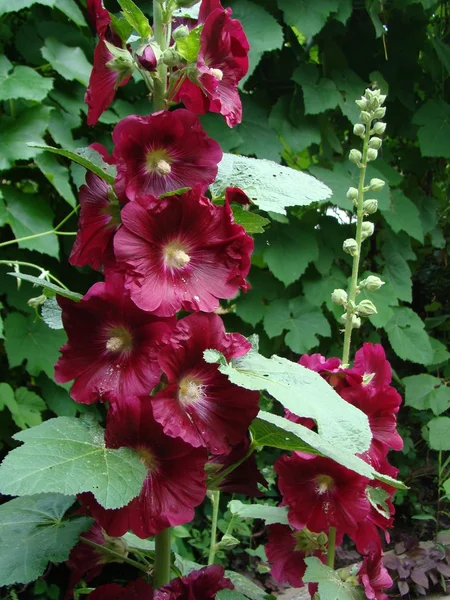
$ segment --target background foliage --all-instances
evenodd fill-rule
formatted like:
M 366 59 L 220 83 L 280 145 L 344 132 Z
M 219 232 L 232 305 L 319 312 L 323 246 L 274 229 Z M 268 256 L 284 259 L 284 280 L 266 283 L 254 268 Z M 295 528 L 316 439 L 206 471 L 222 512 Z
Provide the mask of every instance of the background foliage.
M 436 520 L 436 490 L 428 484 L 436 480 L 442 453 L 450 449 L 446 412 L 450 406 L 449 378 L 450 282 L 448 259 L 450 160 L 450 2 L 427 0 L 257 0 L 232 0 L 233 13 L 242 23 L 251 43 L 251 69 L 243 84 L 244 120 L 230 131 L 217 114 L 201 118 L 209 134 L 220 142 L 224 151 L 269 159 L 313 174 L 334 191 L 330 202 L 287 209 L 287 215 L 260 212 L 271 220 L 264 232 L 255 234 L 256 247 L 250 279 L 252 290 L 224 306 L 227 329 L 260 335 L 262 354 L 278 354 L 293 359 L 308 351 L 330 355 L 340 355 L 340 308 L 330 303 L 332 289 L 347 286 L 351 258 L 342 251 L 342 241 L 351 235 L 346 191 L 356 180 L 358 170 L 347 161 L 348 150 L 360 144 L 351 131 L 359 116 L 354 101 L 370 84 L 388 94 L 386 139 L 375 166 L 368 169 L 368 176 L 386 180 L 388 184 L 378 196 L 380 211 L 373 217 L 377 233 L 365 244 L 364 273 L 379 274 L 387 284 L 371 298 L 379 309 L 353 338 L 354 350 L 364 341 L 382 341 L 395 368 L 395 380 L 406 401 L 399 416 L 406 447 L 396 460 L 411 491 L 397 493 L 397 504 L 403 503 L 398 524 L 412 516 Z M 111 148 L 110 127 L 129 114 L 148 114 L 150 109 L 144 84 L 137 77 L 119 92 L 110 110 L 103 114 L 94 132 L 86 126 L 86 106 L 82 100 L 89 77 L 95 41 L 82 0 L 20 0 L 0 6 L 0 227 L 0 242 L 53 229 L 76 205 L 77 190 L 84 180 L 84 168 L 29 146 L 25 142 L 47 143 L 73 149 L 98 141 Z M 62 330 L 50 329 L 27 301 L 42 292 L 5 274 L 12 269 L 2 262 L 0 276 L 0 357 L 3 382 L 0 386 L 0 441 L 5 451 L 16 444 L 11 436 L 52 416 L 71 416 L 87 411 L 102 420 L 101 408 L 77 405 L 69 398 L 66 387 L 53 384 L 53 367 L 65 335 Z M 100 277 L 92 270 L 70 268 L 67 261 L 73 238 L 53 234 L 2 247 L 1 261 L 12 259 L 41 265 L 77 292 L 83 293 Z M 258 457 L 270 482 L 271 456 Z M 201 531 L 193 527 L 194 547 L 204 548 Z M 66 225 L 67 230 L 76 231 L 75 216 Z M 440 476 L 441 496 L 450 490 Z M 247 524 L 241 522 L 242 535 L 251 535 Z M 179 531 L 179 546 L 183 548 L 184 529 Z M 107 7 L 113 11 L 118 9 L 112 1 Z

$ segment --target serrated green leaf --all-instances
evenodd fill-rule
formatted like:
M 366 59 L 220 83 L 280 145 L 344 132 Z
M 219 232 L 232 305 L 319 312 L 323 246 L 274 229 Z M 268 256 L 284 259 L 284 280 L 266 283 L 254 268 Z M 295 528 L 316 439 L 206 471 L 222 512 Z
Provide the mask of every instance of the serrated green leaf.
M 260 519 L 264 521 L 267 525 L 275 523 L 288 524 L 287 512 L 288 511 L 286 507 L 271 506 L 260 504 L 246 504 L 238 500 L 233 500 L 228 503 L 228 508 L 232 514 L 243 518 Z
M 431 392 L 441 385 L 441 379 L 425 373 L 406 377 L 401 380 L 405 386 L 405 405 L 420 410 L 426 410 L 430 408 L 429 399 Z
M 439 99 L 430 99 L 413 115 L 413 123 L 419 125 L 418 136 L 419 143 L 422 156 L 429 157 L 439 157 L 450 158 L 450 105 L 443 100 Z
M 55 1 L 56 0 L 13 0 L 15 1 L 0 3 L 0 17 L 10 12 L 16 12 L 21 10 L 25 8 L 28 8 L 34 4 L 38 4 L 46 6 L 53 6 Z
M 44 175 L 50 182 L 54 186 L 57 191 L 72 207 L 76 207 L 77 201 L 71 188 L 70 179 L 70 174 L 68 168 L 60 163 L 51 153 L 41 153 L 35 160 L 36 164 Z
M 87 59 L 83 51 L 78 47 L 67 46 L 55 38 L 47 38 L 41 51 L 42 57 L 52 65 L 53 69 L 65 79 L 69 81 L 75 80 L 87 87 L 89 82 L 92 66 Z
M 322 113 L 329 109 L 333 109 L 337 107 L 342 98 L 336 87 L 334 81 L 320 76 L 318 69 L 315 65 L 307 64 L 303 64 L 295 69 L 292 78 L 302 89 L 305 108 L 305 114 L 317 114 Z
M 283 285 L 267 270 L 263 270 L 253 267 L 248 278 L 252 288 L 244 294 L 240 295 L 236 302 L 236 314 L 244 321 L 254 326 L 263 319 L 266 309 L 267 302 L 275 299 L 283 292 Z
M 336 11 L 337 5 L 334 0 L 322 0 L 318 2 L 315 0 L 277 0 L 278 7 L 284 12 L 284 19 L 287 24 L 295 27 L 308 39 L 312 37 L 322 29 L 332 11 Z
M 200 116 L 200 120 L 203 127 L 208 135 L 219 143 L 224 152 L 230 152 L 238 147 L 243 142 L 242 138 L 236 130 L 236 128 L 229 128 L 220 114 L 208 113 L 208 114 Z
M 382 253 L 385 260 L 385 265 L 381 275 L 383 281 L 390 283 L 395 294 L 398 299 L 408 302 L 412 302 L 412 286 L 411 271 L 408 264 L 398 249 L 393 246 L 382 245 Z
M 446 451 L 450 450 L 450 417 L 438 417 L 433 419 L 428 423 L 429 433 L 429 437 L 428 442 L 431 449 L 441 451 Z
M 0 117 L 0 128 L 1 132 L 0 141 L 0 171 L 7 169 L 17 160 L 27 160 L 35 157 L 40 151 L 38 148 L 28 145 L 27 142 L 33 142 L 38 145 L 44 143 L 43 136 L 47 126 L 50 113 L 52 109 L 47 106 L 35 106 L 24 111 L 19 116 L 14 118 L 5 116 Z
M 142 539 L 137 536 L 131 532 L 126 532 L 122 537 L 127 543 L 130 548 L 134 548 L 140 550 L 154 552 L 155 550 L 155 540 Z
M 11 411 L 13 420 L 20 429 L 25 429 L 28 427 L 33 427 L 42 423 L 41 413 L 46 409 L 46 403 L 37 394 L 24 387 L 19 387 L 15 392 L 16 407 L 14 411 Z
M 299 279 L 310 263 L 318 258 L 318 247 L 316 238 L 314 231 L 298 222 L 292 222 L 288 226 L 275 223 L 267 232 L 265 237 L 266 245 L 263 253 L 264 259 L 275 277 L 281 281 L 287 286 Z
M 53 78 L 42 77 L 37 71 L 29 67 L 19 65 L 14 68 L 11 73 L 4 77 L 0 77 L 0 101 L 12 99 L 21 99 L 40 102 L 46 97 L 53 86 Z
M 320 144 L 321 137 L 319 128 L 316 121 L 310 117 L 297 118 L 293 119 L 291 108 L 292 96 L 283 96 L 277 100 L 270 113 L 269 118 L 269 124 L 277 133 L 282 142 L 290 152 L 298 153 L 313 144 Z
M 261 160 L 228 154 L 224 154 L 223 158 L 219 165 L 217 178 L 210 188 L 214 196 L 218 197 L 224 194 L 226 187 L 240 187 L 247 195 L 260 209 L 286 215 L 286 207 L 293 206 L 306 205 L 329 198 L 331 192 L 326 185 L 302 172 L 282 166 L 267 160 Z
M 142 38 L 146 38 L 152 36 L 152 30 L 149 21 L 140 8 L 131 0 L 117 0 L 122 9 L 122 13 L 128 22 L 138 33 Z
M 72 21 L 77 25 L 81 27 L 87 27 L 87 24 L 82 12 L 74 0 L 54 0 L 54 6 L 62 12 Z
M 59 417 L 45 421 L 40 425 L 12 436 L 25 444 L 10 452 L 0 466 L 0 489 L 2 493 L 13 495 L 28 495 L 36 493 L 56 492 L 71 495 L 91 491 L 99 503 L 106 508 L 115 509 L 126 505 L 140 493 L 147 472 L 137 453 L 129 448 L 109 449 L 104 446 L 104 431 L 96 422 L 68 417 Z
M 351 581 L 347 582 L 342 580 L 338 573 L 331 568 L 325 565 L 316 557 L 309 557 L 304 559 L 307 566 L 306 571 L 302 579 L 306 583 L 318 583 L 318 592 L 321 598 L 331 600 L 364 600 L 366 597 L 361 586 L 356 587 Z
M 204 25 L 201 25 L 191 30 L 187 36 L 176 41 L 176 48 L 178 52 L 187 62 L 192 63 L 196 62 L 200 49 L 200 35 Z
M 385 326 L 389 341 L 396 354 L 402 359 L 421 364 L 428 364 L 432 361 L 433 353 L 428 335 L 424 329 L 424 324 L 420 318 L 414 311 L 409 308 L 403 307 L 393 307 L 394 314 Z
M 422 224 L 420 217 L 419 211 L 415 204 L 408 198 L 404 194 L 400 189 L 391 190 L 391 205 L 388 210 L 381 210 L 385 219 L 394 232 L 404 231 L 410 236 L 423 243 L 424 235 Z
M 122 41 L 122 42 L 126 43 L 128 39 L 132 33 L 134 28 L 127 20 L 123 15 L 119 16 L 114 15 L 113 13 L 109 13 L 111 18 L 111 25 L 114 31 L 118 34 Z
M 450 45 L 434 37 L 431 41 L 436 52 L 439 58 L 446 70 L 449 76 L 450 74 Z
M 54 297 L 47 299 L 43 304 L 41 310 L 41 315 L 44 321 L 50 329 L 63 329 L 62 316 L 62 311 Z
M 230 590 L 224 589 L 219 591 L 216 595 L 216 599 L 219 600 L 245 600 L 248 598 L 247 597 L 240 593 L 233 590 Z
M 35 148 L 63 156 L 70 159 L 76 163 L 93 172 L 111 185 L 113 185 L 116 172 L 115 166 L 105 163 L 101 155 L 92 148 L 79 148 L 74 151 L 67 150 L 45 145 L 40 145 L 28 144 L 31 148 Z
M 265 591 L 265 590 L 258 586 L 244 575 L 243 574 L 228 570 L 225 570 L 225 577 L 229 578 L 235 586 L 235 591 L 244 595 L 250 600 L 266 600 L 268 596 Z
M 238 134 L 242 137 L 242 142 L 239 147 L 240 154 L 253 155 L 258 158 L 272 160 L 276 162 L 280 161 L 280 155 L 283 149 L 275 131 L 269 126 L 268 119 L 269 110 L 252 98 L 243 96 L 242 101 L 245 118 L 241 124 L 236 127 Z
M 9 384 L 4 382 L 0 382 L 0 411 L 7 407 L 10 412 L 13 412 L 15 410 L 16 402 L 14 396 L 14 391 Z
M 42 370 L 53 379 L 54 365 L 59 356 L 58 350 L 66 340 L 65 332 L 50 330 L 45 323 L 32 314 L 25 316 L 16 312 L 8 314 L 5 320 L 5 347 L 10 367 L 16 367 L 27 361 L 26 368 L 30 375 L 37 376 Z
M 46 280 L 26 274 L 22 273 L 13 272 L 7 274 L 18 279 L 27 281 L 45 289 L 51 291 L 75 301 L 81 301 L 82 295 L 60 287 Z
M 91 518 L 84 516 L 78 516 L 64 522 L 63 517 L 65 513 L 75 501 L 75 497 L 56 494 L 38 495 L 14 499 L 0 506 L 0 586 L 5 586 L 20 583 L 24 584 L 33 581 L 43 574 L 47 567 L 48 562 L 59 563 L 68 560 L 70 551 L 77 542 L 79 535 L 88 530 L 93 522 Z
M 2 186 L 2 193 L 6 203 L 6 209 L 8 216 L 8 221 L 14 234 L 15 238 L 21 238 L 44 232 L 51 232 L 53 228 L 53 220 L 54 216 L 53 212 L 45 201 L 39 197 L 31 194 L 26 194 L 12 186 Z M 34 250 L 55 257 L 59 257 L 59 246 L 57 237 L 54 233 L 50 233 L 44 236 L 18 242 L 19 248 Z
M 264 227 L 270 223 L 269 220 L 254 212 L 249 211 L 245 210 L 240 206 L 232 205 L 232 209 L 234 220 L 237 224 L 243 226 L 248 233 L 264 233 Z
M 366 489 L 366 494 L 368 499 L 370 503 L 375 509 L 379 513 L 386 518 L 388 518 L 391 516 L 388 504 L 387 504 L 386 500 L 390 498 L 390 493 L 380 487 L 374 487 L 368 486 Z

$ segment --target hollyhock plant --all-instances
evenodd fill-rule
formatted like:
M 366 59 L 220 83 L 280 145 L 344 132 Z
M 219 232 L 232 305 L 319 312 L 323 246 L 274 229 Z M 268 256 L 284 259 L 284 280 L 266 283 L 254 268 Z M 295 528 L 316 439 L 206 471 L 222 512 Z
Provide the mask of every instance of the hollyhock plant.
M 101 585 L 88 595 L 88 600 L 153 600 L 154 597 L 152 587 L 147 582 L 142 579 L 138 579 L 138 580 L 130 582 L 125 588 L 115 583 Z
M 199 17 L 199 21 L 203 26 L 200 37 L 200 49 L 197 61 L 197 73 L 194 80 L 186 79 L 181 86 L 177 96 L 188 109 L 198 114 L 213 112 L 222 114 L 229 126 L 233 127 L 242 121 L 242 106 L 238 90 L 238 84 L 248 71 L 248 60 L 249 44 L 246 36 L 239 21 L 231 18 L 231 9 L 223 9 L 219 2 L 202 2 Z
M 222 151 L 218 143 L 207 136 L 197 116 L 184 109 L 178 109 L 172 112 L 164 110 L 145 117 L 133 115 L 121 120 L 113 130 L 113 139 L 115 146 L 113 153 L 117 166 L 116 190 L 131 201 L 140 196 L 150 195 L 158 197 L 163 194 L 183 188 L 189 188 L 200 185 L 203 191 L 215 180 L 218 170 L 217 166 L 222 158 Z
M 149 393 L 160 380 L 160 369 L 157 358 L 160 347 L 169 335 L 175 323 L 175 319 L 161 319 L 140 310 L 131 300 L 125 290 L 122 275 L 114 274 L 109 276 L 105 282 L 95 283 L 79 303 L 60 296 L 57 301 L 62 309 L 62 318 L 68 338 L 67 342 L 60 350 L 62 355 L 55 366 L 55 378 L 58 383 L 63 383 L 75 380 L 71 390 L 71 396 L 77 402 L 89 404 L 98 400 L 115 400 L 132 395 Z
M 253 241 L 244 228 L 234 222 L 232 212 L 228 205 L 222 206 L 213 205 L 207 198 L 203 197 L 198 187 L 183 194 L 170 196 L 158 207 L 154 206 L 154 198 L 141 199 L 127 204 L 122 211 L 123 226 L 116 234 L 114 240 L 114 252 L 120 269 L 125 275 L 125 285 L 136 305 L 140 308 L 160 316 L 170 316 L 182 309 L 189 311 L 214 311 L 219 305 L 219 298 L 233 298 L 240 290 L 249 288 L 245 278 L 249 270 Z
M 224 355 L 227 360 L 245 355 L 250 349 L 250 344 L 241 334 L 226 334 L 222 320 L 216 314 L 193 314 L 179 321 L 168 344 L 159 352 L 159 362 L 168 382 L 167 387 L 157 393 L 152 399 L 155 419 L 163 426 L 166 434 L 172 437 L 180 437 L 194 447 L 206 447 L 214 455 L 229 453 L 234 445 L 239 444 L 246 435 L 248 427 L 258 412 L 259 393 L 242 388 L 234 384 L 218 370 L 218 365 L 206 363 L 202 353 L 207 349 L 216 349 Z
M 369 480 L 326 457 L 304 457 L 299 453 L 295 453 L 290 456 L 282 456 L 275 462 L 275 470 L 278 475 L 278 486 L 283 497 L 283 503 L 289 507 L 288 521 L 297 529 L 305 527 L 314 532 L 326 531 L 331 525 L 343 533 L 350 533 L 356 530 L 358 523 L 368 515 L 370 510 L 370 505 L 365 492 Z
M 288 525 L 276 524 L 268 525 L 268 542 L 265 546 L 266 555 L 268 560 L 271 565 L 271 575 L 280 583 L 287 583 L 294 587 L 302 587 L 304 584 L 302 579 L 306 569 L 306 564 L 303 560 L 309 556 L 315 556 L 324 561 L 326 555 L 321 551 L 324 547 L 325 534 L 319 534 L 319 536 L 307 530 L 296 531 Z M 324 541 L 320 539 L 320 536 L 324 537 Z
M 388 589 L 394 584 L 387 570 L 383 565 L 383 554 L 380 548 L 375 544 L 370 550 L 367 556 L 365 556 L 362 564 L 357 576 L 358 580 L 364 587 L 366 598 L 370 600 L 388 600 L 388 596 L 382 591 Z
M 352 371 L 361 375 L 363 379 L 362 384 L 370 393 L 376 393 L 386 388 L 391 383 L 392 375 L 390 365 L 386 358 L 385 352 L 383 348 L 380 344 L 364 343 L 362 348 L 356 352 Z
M 70 264 L 80 267 L 89 265 L 98 270 L 103 264 L 114 259 L 113 246 L 113 237 L 121 222 L 119 204 L 110 185 L 92 172 L 88 172 L 86 178 L 86 184 L 81 187 L 79 192 L 80 212 L 78 231 L 69 259 Z
M 144 539 L 157 534 L 169 527 L 183 524 L 192 520 L 194 516 L 194 508 L 202 502 L 206 494 L 205 473 L 204 467 L 207 459 L 207 454 L 203 448 L 195 448 L 180 439 L 173 439 L 165 435 L 160 424 L 154 420 L 151 399 L 147 396 L 141 397 L 129 397 L 125 401 L 112 405 L 108 410 L 105 438 L 106 446 L 110 448 L 130 447 L 136 450 L 147 469 L 147 474 L 140 495 L 122 508 L 111 510 L 106 509 L 99 505 L 90 493 L 81 494 L 80 499 L 83 504 L 109 535 L 120 536 L 130 530 L 138 536 Z
M 224 577 L 224 567 L 217 565 L 211 565 L 201 569 L 192 571 L 188 575 L 181 578 L 173 579 L 169 584 L 165 585 L 155 592 L 154 600 L 210 600 L 214 599 L 219 591 L 225 589 L 233 590 L 234 586 L 230 579 Z

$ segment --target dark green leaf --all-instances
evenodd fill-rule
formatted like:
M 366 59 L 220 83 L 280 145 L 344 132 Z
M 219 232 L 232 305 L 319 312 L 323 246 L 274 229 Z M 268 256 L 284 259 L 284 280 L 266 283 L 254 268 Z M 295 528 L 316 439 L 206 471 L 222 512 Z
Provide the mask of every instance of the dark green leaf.
M 60 163 L 51 153 L 43 153 L 34 159 L 39 168 L 45 176 L 55 188 L 60 195 L 73 207 L 75 207 L 77 202 L 71 187 L 70 180 L 70 176 L 68 168 Z
M 438 417 L 433 419 L 428 423 L 429 433 L 429 445 L 431 449 L 442 451 L 450 451 L 450 417 Z
M 430 399 L 430 395 L 441 383 L 441 379 L 424 373 L 423 374 L 415 375 L 403 378 L 402 382 L 405 386 L 405 405 L 412 407 L 418 410 L 425 410 L 430 408 L 429 399 Z
M 87 87 L 89 82 L 90 75 L 92 67 L 81 48 L 68 46 L 62 43 L 55 38 L 47 38 L 41 51 L 43 58 L 49 62 L 57 73 L 58 73 L 65 79 L 69 81 L 75 80 Z
M 302 87 L 305 109 L 305 114 L 317 114 L 325 112 L 326 110 L 336 108 L 341 100 L 341 96 L 338 91 L 334 82 L 331 80 L 320 76 L 316 66 L 309 64 L 304 64 L 296 68 L 293 74 L 292 79 Z
M 393 307 L 394 314 L 385 327 L 391 345 L 396 354 L 402 359 L 421 364 L 428 364 L 432 361 L 433 353 L 428 335 L 424 329 L 424 324 L 416 313 L 409 308 L 403 307 Z
M 53 86 L 53 79 L 43 77 L 32 68 L 25 66 L 16 66 L 11 73 L 4 77 L 0 75 L 0 100 L 19 99 L 29 100 L 37 102 L 41 102 L 47 95 Z
M 78 301 L 82 299 L 82 295 L 60 287 L 44 279 L 32 276 L 27 274 L 14 272 L 15 273 L 8 273 L 8 274 L 18 279 L 27 281 L 44 288 L 44 290 L 49 290 L 60 295 L 68 298 L 74 301 Z
M 279 162 L 282 149 L 282 145 L 278 139 L 275 131 L 269 126 L 268 119 L 268 110 L 259 104 L 254 99 L 243 97 L 243 110 L 246 117 L 241 124 L 236 128 L 243 141 L 239 147 L 240 154 L 253 155 L 259 158 L 267 159 Z
M 291 96 L 282 96 L 276 103 L 272 109 L 269 118 L 269 124 L 277 133 L 282 142 L 290 152 L 300 152 L 312 144 L 319 144 L 321 139 L 319 127 L 311 118 L 305 117 L 302 119 L 296 119 L 295 123 L 292 121 L 290 113 L 291 103 Z
M 131 0 L 117 0 L 122 9 L 122 13 L 128 22 L 137 32 L 142 38 L 149 38 L 152 34 L 152 30 L 150 26 L 149 21 L 140 8 Z
M 361 586 L 355 587 L 354 583 L 350 580 L 349 582 L 343 581 L 338 572 L 325 565 L 316 557 L 309 557 L 304 559 L 307 566 L 303 579 L 304 583 L 318 583 L 318 592 L 323 599 L 336 600 L 364 600 L 366 597 Z
M 283 11 L 285 20 L 288 25 L 294 26 L 308 39 L 318 33 L 324 26 L 331 12 L 337 10 L 337 3 L 333 0 L 322 0 L 318 3 L 317 0 L 278 0 L 278 7 Z
M 235 587 L 235 591 L 239 592 L 251 600 L 266 600 L 267 596 L 266 592 L 262 588 L 258 586 L 252 581 L 244 575 L 233 571 L 225 570 L 225 576 L 231 580 Z
M 426 102 L 415 114 L 412 121 L 419 126 L 418 136 L 420 148 L 422 156 L 431 157 L 441 157 L 450 158 L 450 105 L 439 99 L 431 99 Z
M 264 233 L 264 227 L 270 223 L 269 220 L 254 212 L 248 211 L 239 206 L 233 205 L 232 207 L 233 215 L 234 219 L 237 224 L 241 225 L 245 228 L 248 233 Z
M 387 222 L 395 233 L 403 231 L 423 244 L 424 234 L 419 212 L 415 204 L 408 198 L 404 194 L 400 189 L 391 190 L 391 205 L 389 210 L 383 210 L 382 213 Z
M 187 36 L 176 41 L 176 48 L 179 54 L 188 62 L 192 63 L 196 62 L 200 49 L 200 37 L 203 26 L 201 25 L 191 30 Z
M 267 525 L 275 523 L 288 524 L 287 514 L 288 510 L 286 507 L 270 506 L 262 504 L 246 504 L 238 500 L 233 500 L 228 503 L 228 508 L 232 514 L 243 518 L 260 519 L 264 521 Z

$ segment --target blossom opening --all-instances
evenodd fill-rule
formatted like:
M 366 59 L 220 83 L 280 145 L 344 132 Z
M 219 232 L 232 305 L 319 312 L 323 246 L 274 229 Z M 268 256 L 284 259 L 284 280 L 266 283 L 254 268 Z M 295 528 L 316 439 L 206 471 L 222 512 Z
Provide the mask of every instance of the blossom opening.
M 117 352 L 130 349 L 132 345 L 132 338 L 130 332 L 123 328 L 115 328 L 110 331 L 110 336 L 106 343 L 106 349 L 110 352 Z
M 214 76 L 218 81 L 222 81 L 223 77 L 223 72 L 221 69 L 217 68 L 210 68 L 210 74 Z
M 334 481 L 332 477 L 328 475 L 324 474 L 319 474 L 316 478 L 317 487 L 316 488 L 317 493 L 321 495 L 326 493 L 327 491 L 332 489 L 334 485 Z
M 142 463 L 146 468 L 149 473 L 154 473 L 157 468 L 157 462 L 155 457 L 153 453 L 145 446 L 141 446 L 136 449 Z
M 190 377 L 186 377 L 181 380 L 179 386 L 179 390 L 178 397 L 180 401 L 184 406 L 188 406 L 201 400 L 204 396 L 205 386 L 198 379 Z
M 190 257 L 185 251 L 186 249 L 177 242 L 173 242 L 166 245 L 163 251 L 166 266 L 172 268 L 181 269 L 185 267 L 190 261 Z
M 152 150 L 147 153 L 146 160 L 146 168 L 149 173 L 156 173 L 159 175 L 169 175 L 172 169 L 170 164 L 171 160 L 166 150 L 164 148 L 159 150 Z

